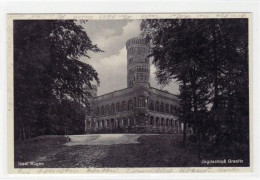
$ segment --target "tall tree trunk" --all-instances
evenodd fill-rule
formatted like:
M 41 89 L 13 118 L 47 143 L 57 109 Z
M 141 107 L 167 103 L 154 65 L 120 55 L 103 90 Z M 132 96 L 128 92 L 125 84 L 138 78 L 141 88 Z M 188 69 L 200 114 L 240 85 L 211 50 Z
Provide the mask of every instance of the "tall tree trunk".
M 187 123 L 185 120 L 184 122 L 183 125 L 184 123 L 183 134 L 182 147 L 185 148 L 186 140 L 186 129 Z
M 196 80 L 196 76 L 195 72 L 196 74 L 195 66 L 192 71 L 194 71 L 191 74 L 191 84 L 193 99 L 193 103 L 195 119 L 197 128 L 196 134 L 197 144 L 197 156 L 200 161 L 201 158 L 201 125 L 200 121 L 198 117 L 198 106 L 197 104 L 198 102 L 196 90 L 197 90 Z

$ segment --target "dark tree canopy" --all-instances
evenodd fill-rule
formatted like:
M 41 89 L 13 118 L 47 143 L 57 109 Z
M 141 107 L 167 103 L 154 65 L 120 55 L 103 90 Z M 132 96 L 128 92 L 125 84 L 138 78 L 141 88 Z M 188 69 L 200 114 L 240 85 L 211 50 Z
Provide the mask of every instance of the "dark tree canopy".
M 201 143 L 200 139 L 204 137 L 208 138 L 217 145 L 223 143 L 223 138 L 232 134 L 233 138 L 229 138 L 229 143 L 238 142 L 248 142 L 249 124 L 249 95 L 248 72 L 248 19 L 150 19 L 142 21 L 141 26 L 143 36 L 147 39 L 151 46 L 150 57 L 153 57 L 153 62 L 157 68 L 156 76 L 159 83 L 165 85 L 175 79 L 180 83 L 180 107 L 179 112 L 180 118 L 184 123 L 185 129 L 187 123 L 196 130 L 199 154 L 200 153 Z M 184 137 L 186 136 L 184 130 Z
M 82 26 L 77 24 L 74 20 L 16 20 L 14 23 L 14 91 L 15 121 L 16 129 L 15 138 L 28 138 L 43 134 L 65 133 L 66 129 L 64 123 L 67 124 L 66 127 L 71 126 L 71 133 L 73 133 L 73 128 L 79 125 L 74 123 L 80 119 L 84 121 L 84 117 L 85 110 L 89 110 L 88 99 L 90 95 L 89 91 L 91 88 L 91 82 L 95 81 L 99 83 L 98 75 L 91 65 L 78 61 L 81 56 L 89 57 L 89 51 L 96 52 L 102 52 L 97 46 L 92 43 Z M 62 105 L 67 106 L 72 110 L 60 113 Z M 75 114 L 74 122 L 70 122 L 74 118 L 67 118 Z M 76 115 L 81 117 L 76 120 Z

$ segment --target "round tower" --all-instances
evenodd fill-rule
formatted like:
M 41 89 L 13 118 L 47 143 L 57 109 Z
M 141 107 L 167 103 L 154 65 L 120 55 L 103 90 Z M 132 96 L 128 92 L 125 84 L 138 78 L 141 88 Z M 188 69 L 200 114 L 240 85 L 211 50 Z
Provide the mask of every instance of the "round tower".
M 147 84 L 149 87 L 150 72 L 150 68 L 148 56 L 149 51 L 149 47 L 144 39 L 140 37 L 130 38 L 126 43 L 127 55 L 127 87 L 132 87 L 136 85 L 134 84 L 140 84 L 140 83 L 146 86 Z

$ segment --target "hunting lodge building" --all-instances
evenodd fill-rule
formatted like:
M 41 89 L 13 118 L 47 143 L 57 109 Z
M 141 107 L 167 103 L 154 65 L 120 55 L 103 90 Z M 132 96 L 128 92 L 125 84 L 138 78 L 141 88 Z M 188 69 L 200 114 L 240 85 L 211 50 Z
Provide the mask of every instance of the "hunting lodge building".
M 145 40 L 139 37 L 131 38 L 126 42 L 127 54 L 127 88 L 123 89 L 99 96 L 97 96 L 97 88 L 95 85 L 91 91 L 92 97 L 90 100 L 91 107 L 93 111 L 90 115 L 86 116 L 85 123 L 85 129 L 86 133 L 124 133 L 122 132 L 131 133 L 131 132 L 138 133 L 179 133 L 182 129 L 181 123 L 179 122 L 175 112 L 179 103 L 176 95 L 151 87 L 149 82 L 150 74 L 150 67 L 149 60 L 147 57 L 149 51 L 149 47 L 145 41 Z

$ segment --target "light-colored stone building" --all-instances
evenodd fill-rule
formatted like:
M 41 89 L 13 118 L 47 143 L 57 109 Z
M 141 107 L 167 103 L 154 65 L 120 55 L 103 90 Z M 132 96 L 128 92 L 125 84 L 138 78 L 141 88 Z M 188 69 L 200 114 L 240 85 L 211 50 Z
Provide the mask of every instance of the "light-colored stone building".
M 97 96 L 97 88 L 95 85 L 92 91 L 91 105 L 92 111 L 91 115 L 87 116 L 85 122 L 85 129 L 86 133 L 115 133 L 126 132 L 143 133 L 147 132 L 152 133 L 179 133 L 182 128 L 177 116 L 176 115 L 176 110 L 179 104 L 178 98 L 173 94 L 151 87 L 149 82 L 150 76 L 150 65 L 147 56 L 149 48 L 144 39 L 137 37 L 128 40 L 126 43 L 127 53 L 127 88 L 123 89 L 99 96 Z

